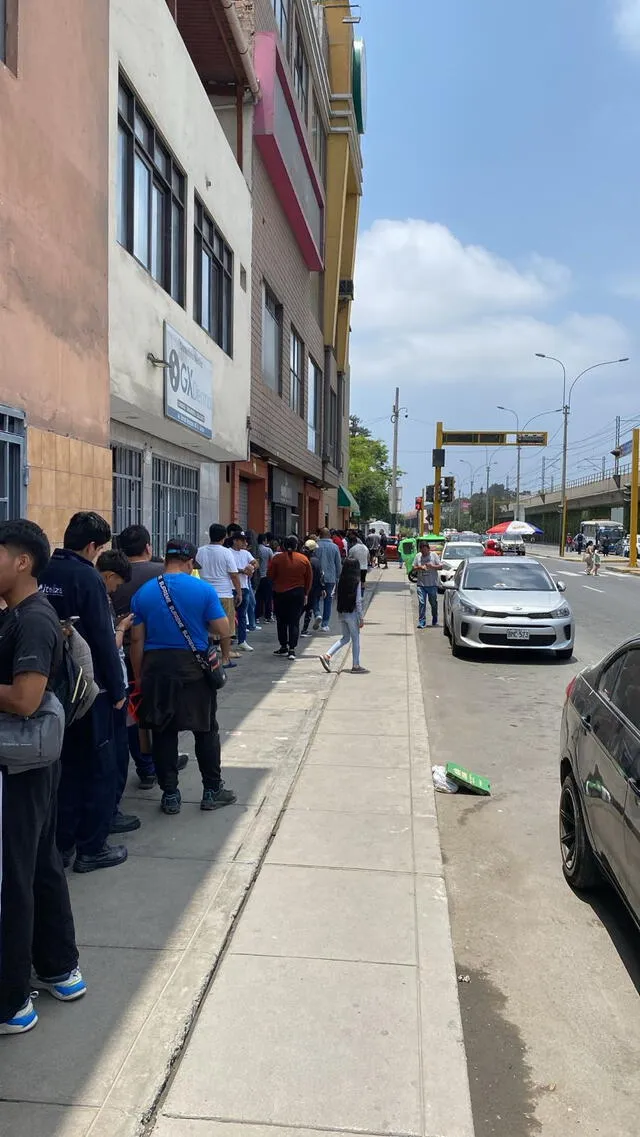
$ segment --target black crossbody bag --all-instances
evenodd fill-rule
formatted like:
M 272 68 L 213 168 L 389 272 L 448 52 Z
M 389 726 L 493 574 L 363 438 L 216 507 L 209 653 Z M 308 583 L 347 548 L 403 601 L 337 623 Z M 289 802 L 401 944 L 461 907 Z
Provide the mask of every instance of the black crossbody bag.
M 157 578 L 162 596 L 177 626 L 203 673 L 211 689 L 216 692 L 224 686 L 227 678 L 226 673 L 221 665 L 216 647 L 212 647 L 207 655 L 200 651 L 195 644 L 170 594 L 164 577 L 161 575 Z

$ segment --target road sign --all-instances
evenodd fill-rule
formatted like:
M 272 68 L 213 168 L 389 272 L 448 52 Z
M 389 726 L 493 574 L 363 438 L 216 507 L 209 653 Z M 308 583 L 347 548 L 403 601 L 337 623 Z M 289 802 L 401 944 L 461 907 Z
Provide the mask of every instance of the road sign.
M 548 441 L 548 432 L 531 432 L 525 431 L 521 432 L 455 431 L 443 431 L 442 436 L 443 446 L 546 446 Z
M 630 455 L 632 452 L 633 442 L 632 438 L 627 441 L 622 443 L 618 450 L 618 457 L 622 457 Z

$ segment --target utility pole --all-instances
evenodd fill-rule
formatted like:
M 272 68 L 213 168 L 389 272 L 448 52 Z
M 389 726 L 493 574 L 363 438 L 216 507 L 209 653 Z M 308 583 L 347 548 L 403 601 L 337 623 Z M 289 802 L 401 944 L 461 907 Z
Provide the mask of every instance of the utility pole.
M 399 388 L 395 389 L 395 400 L 393 408 L 391 420 L 393 424 L 392 482 L 391 491 L 392 496 L 391 505 L 391 531 L 394 535 L 397 530 L 397 488 L 398 466 L 398 457 L 399 407 Z
M 442 475 L 442 468 L 436 467 L 434 470 L 434 496 L 433 511 L 434 517 L 433 526 L 433 530 L 435 534 L 441 533 L 441 497 Z M 436 425 L 436 433 L 435 446 L 437 450 L 442 449 L 443 441 L 443 423 L 439 421 Z
M 544 456 L 542 457 L 541 480 L 541 494 L 544 495 L 545 491 L 545 472 L 546 460 Z
M 603 481 L 605 479 L 606 471 L 606 457 L 604 454 L 602 457 L 602 477 Z
M 640 449 L 640 428 L 634 428 L 632 438 L 631 496 L 630 507 L 630 534 L 629 565 L 633 568 L 637 567 L 638 554 L 637 549 L 638 525 L 638 504 Z
M 489 526 L 489 496 L 490 474 L 490 464 L 487 456 L 486 477 L 486 484 L 485 507 L 485 532 Z

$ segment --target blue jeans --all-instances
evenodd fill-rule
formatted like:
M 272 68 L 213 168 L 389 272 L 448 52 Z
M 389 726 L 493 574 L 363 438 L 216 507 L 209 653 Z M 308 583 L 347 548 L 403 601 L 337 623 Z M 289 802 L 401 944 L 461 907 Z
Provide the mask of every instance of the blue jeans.
M 247 621 L 248 629 L 252 631 L 256 629 L 256 596 L 252 585 L 250 583 L 248 590 Z
M 322 626 L 328 626 L 330 622 L 332 610 L 332 601 L 335 590 L 335 582 L 325 581 L 325 595 L 323 605 Z M 320 615 L 320 597 L 318 597 L 316 615 Z
M 355 611 L 351 613 L 339 613 L 339 617 L 341 625 L 341 638 L 333 644 L 331 648 L 328 650 L 327 655 L 331 657 L 351 642 L 352 646 L 352 662 L 354 667 L 360 666 L 360 619 L 358 613 Z
M 246 642 L 247 636 L 247 614 L 249 598 L 249 588 L 242 588 L 242 603 L 236 608 L 237 622 L 237 641 L 238 645 Z
M 418 602 L 418 622 L 420 627 L 425 627 L 426 623 L 426 606 L 428 601 L 431 611 L 433 625 L 437 624 L 438 614 L 437 585 L 427 585 L 417 584 Z

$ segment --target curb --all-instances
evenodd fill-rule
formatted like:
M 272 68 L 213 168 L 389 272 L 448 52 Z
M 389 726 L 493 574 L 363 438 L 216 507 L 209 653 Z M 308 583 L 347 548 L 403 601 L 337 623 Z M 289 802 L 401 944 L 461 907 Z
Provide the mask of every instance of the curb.
M 430 861 L 438 866 L 435 905 L 429 904 L 429 945 L 419 944 L 419 967 L 423 1000 L 428 1001 L 428 1015 L 422 1014 L 422 1031 L 429 1057 L 430 1079 L 441 1088 L 437 1101 L 425 1102 L 425 1115 L 428 1121 L 427 1132 L 448 1137 L 474 1137 L 475 1131 L 471 1103 L 467 1057 L 463 1033 L 448 900 L 441 849 L 435 794 L 432 777 L 428 729 L 417 647 L 412 588 L 406 579 L 405 614 L 410 630 L 407 646 L 409 731 L 414 853 L 414 865 L 419 867 L 426 845 Z M 423 919 L 426 910 L 423 899 Z

